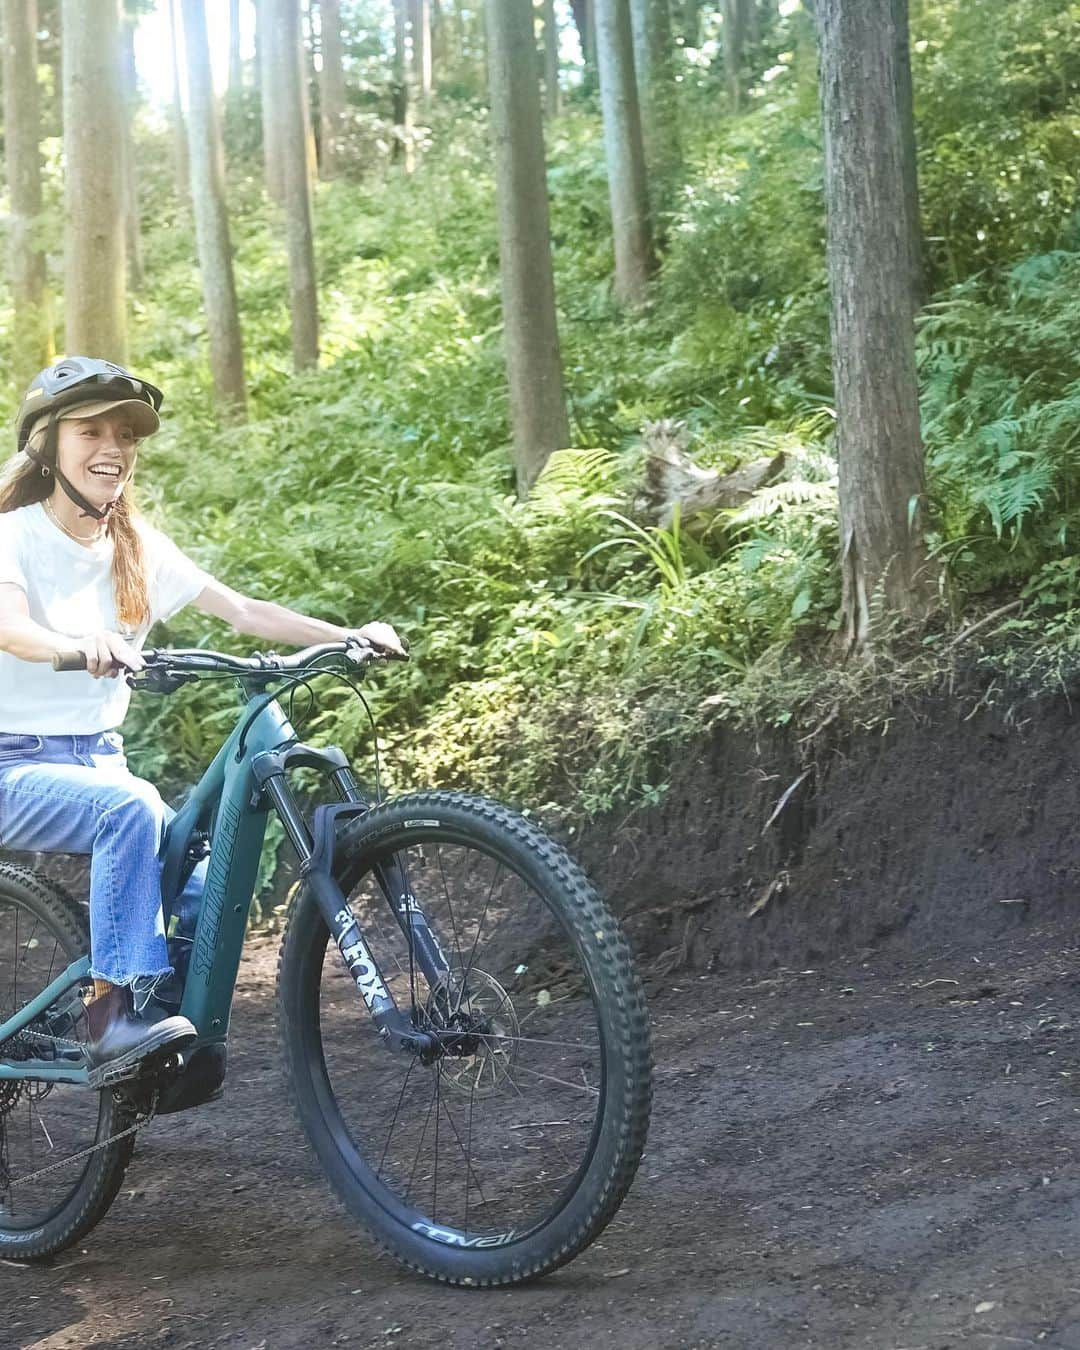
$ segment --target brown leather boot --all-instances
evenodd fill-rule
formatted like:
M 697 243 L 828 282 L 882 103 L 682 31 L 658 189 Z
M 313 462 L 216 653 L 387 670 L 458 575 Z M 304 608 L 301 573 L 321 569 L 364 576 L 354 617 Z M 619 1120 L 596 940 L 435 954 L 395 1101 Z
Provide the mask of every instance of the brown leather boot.
M 135 1016 L 130 989 L 120 986 L 110 986 L 107 992 L 98 996 L 86 1005 L 88 1041 L 83 1050 L 90 1072 L 91 1086 L 105 1081 L 114 1082 L 132 1075 L 146 1056 L 165 1047 L 176 1048 L 197 1038 L 196 1029 L 188 1019 L 180 1016 L 170 1016 L 151 1022 Z

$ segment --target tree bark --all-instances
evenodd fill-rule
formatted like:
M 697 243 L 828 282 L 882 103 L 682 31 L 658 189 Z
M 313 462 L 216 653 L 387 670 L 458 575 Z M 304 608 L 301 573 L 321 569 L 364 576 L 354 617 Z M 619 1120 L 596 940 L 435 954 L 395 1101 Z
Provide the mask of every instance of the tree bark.
M 229 53 L 229 67 L 227 91 L 228 100 L 234 103 L 241 97 L 243 89 L 243 71 L 241 57 L 240 30 L 240 0 L 230 0 Z
M 177 193 L 181 200 L 189 196 L 190 186 L 187 138 L 181 100 L 178 50 L 179 46 L 179 26 L 177 18 L 177 0 L 169 0 L 173 94 L 171 110 L 174 175 Z
M 65 170 L 65 347 L 70 354 L 92 355 L 123 364 L 127 357 L 123 157 L 102 152 L 102 147 L 119 147 L 125 130 L 119 54 L 121 42 L 118 0 L 64 0 L 62 14 L 62 70 Z
M 552 451 L 569 443 L 556 315 L 540 96 L 535 76 L 535 47 L 532 0 L 488 0 L 487 9 L 491 111 L 495 148 L 504 331 L 513 436 L 513 453 L 519 494 L 524 498 Z
M 684 0 L 682 8 L 682 17 L 683 37 L 685 46 L 698 48 L 701 38 L 701 16 L 702 0 Z
M 923 237 L 920 214 L 912 73 L 911 69 L 908 0 L 893 0 L 895 29 L 897 37 L 897 104 L 902 139 L 905 211 L 911 259 L 911 285 L 913 309 L 916 313 L 926 301 L 926 285 Z
M 641 121 L 637 93 L 629 0 L 595 0 L 597 20 L 597 45 L 605 151 L 608 173 L 615 256 L 615 296 L 623 304 L 634 304 L 642 302 L 654 261 Z
M 903 143 L 899 112 L 894 0 L 818 0 L 821 93 L 825 136 L 825 186 L 839 485 L 844 637 L 852 648 L 868 643 L 885 613 L 920 618 L 928 607 L 931 591 L 921 517 L 925 475 L 915 365 L 909 238 L 904 194 Z
M 422 101 L 427 102 L 430 98 L 433 87 L 432 43 L 431 24 L 431 0 L 413 0 L 413 51 L 416 80 Z
M 51 362 L 54 354 L 50 301 L 46 287 L 46 256 L 39 237 L 42 200 L 40 149 L 40 105 L 37 70 L 37 0 L 3 0 L 3 49 L 4 143 L 11 218 L 9 242 L 14 322 L 12 350 L 13 372 L 18 386 L 25 386 L 36 372 Z
M 544 81 L 545 95 L 545 113 L 550 120 L 559 116 L 561 104 L 559 78 L 560 63 L 559 56 L 559 33 L 554 0 L 543 0 Z
M 120 149 L 123 159 L 125 207 L 125 240 L 129 285 L 132 290 L 138 290 L 143 286 L 144 274 L 142 251 L 140 209 L 138 197 L 138 177 L 135 157 L 134 124 L 137 90 L 137 74 L 134 41 L 135 19 L 122 11 L 122 30 L 123 38 L 121 76 L 124 102 L 124 134 Z
M 738 111 L 742 100 L 742 77 L 747 31 L 747 0 L 723 0 L 723 53 L 725 76 L 732 108 Z
M 267 91 L 273 91 L 275 142 L 280 148 L 288 249 L 292 343 L 295 369 L 302 370 L 318 363 L 318 313 L 310 182 L 307 156 L 299 0 L 265 0 L 272 20 L 274 57 L 273 75 L 266 83 Z
M 216 395 L 230 414 L 242 416 L 246 400 L 243 350 L 229 232 L 225 191 L 224 155 L 212 79 L 204 0 L 182 0 L 188 85 L 188 121 L 190 160 L 197 246 L 209 340 L 210 367 Z
M 320 74 L 320 113 L 322 154 L 320 168 L 321 175 L 325 180 L 335 177 L 340 170 L 340 151 L 346 107 L 346 100 L 340 18 L 340 0 L 321 0 L 320 9 L 322 52 L 322 66 Z
M 407 0 L 394 0 L 395 37 L 393 82 L 391 88 L 395 138 L 392 157 L 395 161 L 404 160 L 407 173 L 412 171 L 412 148 L 409 136 L 409 93 L 407 71 L 407 37 L 408 25 Z
M 285 192 L 282 148 L 278 142 L 281 120 L 277 87 L 282 61 L 279 51 L 281 45 L 280 22 L 278 14 L 278 0 L 256 0 L 258 17 L 262 132 L 265 182 L 269 198 L 280 205 L 285 201 Z
M 679 137 L 677 91 L 673 59 L 673 43 L 668 0 L 631 0 L 635 69 L 640 108 L 647 177 L 652 196 L 653 218 L 659 219 L 659 210 L 681 161 Z

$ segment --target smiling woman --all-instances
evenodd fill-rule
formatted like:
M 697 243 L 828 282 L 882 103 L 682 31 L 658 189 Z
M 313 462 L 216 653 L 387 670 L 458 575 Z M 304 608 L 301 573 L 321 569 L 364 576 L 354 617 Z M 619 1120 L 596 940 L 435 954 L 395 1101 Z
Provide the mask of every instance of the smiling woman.
M 88 1060 L 95 1071 L 121 1077 L 135 1072 L 146 1055 L 194 1036 L 194 1027 L 174 1011 L 180 1003 L 166 948 L 158 856 L 169 814 L 154 786 L 128 772 L 118 728 L 126 713 L 131 691 L 121 675 L 145 666 L 140 650 L 152 626 L 191 603 L 251 635 L 298 645 L 359 635 L 376 648 L 401 652 L 400 640 L 387 624 L 346 629 L 234 591 L 211 577 L 137 513 L 129 497 L 139 441 L 159 429 L 160 390 L 110 362 L 71 356 L 44 370 L 31 382 L 18 415 L 18 451 L 0 479 L 0 845 L 21 850 L 91 853 L 91 957 L 96 997 L 87 1005 Z M 72 650 L 86 654 L 86 673 L 59 673 L 48 668 L 53 656 Z M 167 901 L 197 906 L 203 878 L 197 868 L 183 894 Z

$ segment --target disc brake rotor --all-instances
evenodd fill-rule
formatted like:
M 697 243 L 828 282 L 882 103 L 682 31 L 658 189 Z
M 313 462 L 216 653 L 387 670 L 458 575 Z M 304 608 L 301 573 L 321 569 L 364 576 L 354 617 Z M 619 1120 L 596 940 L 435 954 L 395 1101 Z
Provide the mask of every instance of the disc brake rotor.
M 499 1090 L 508 1078 L 516 1056 L 517 1039 L 520 1034 L 519 1022 L 511 997 L 493 976 L 475 968 L 469 972 L 466 993 L 462 996 L 456 984 L 444 981 L 429 994 L 424 1012 L 436 1029 L 461 1031 L 477 1043 L 472 1053 L 444 1055 L 437 1063 L 443 1086 L 467 1096 L 484 1098 Z

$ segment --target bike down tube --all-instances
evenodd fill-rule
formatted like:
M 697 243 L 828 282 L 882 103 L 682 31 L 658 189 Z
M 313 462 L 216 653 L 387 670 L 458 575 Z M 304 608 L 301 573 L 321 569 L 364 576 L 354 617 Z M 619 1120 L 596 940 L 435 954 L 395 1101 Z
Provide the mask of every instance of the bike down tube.
M 295 738 L 295 733 L 279 703 L 258 695 L 250 697 L 237 724 L 167 830 L 163 875 L 177 878 L 192 833 L 200 820 L 213 816 L 207 877 L 193 939 L 191 956 L 180 1012 L 196 1026 L 199 1046 L 226 1040 L 232 1000 L 267 823 L 267 810 L 256 802 L 251 764 L 253 756 Z M 244 752 L 237 758 L 240 730 L 260 704 L 266 704 L 246 729 Z

